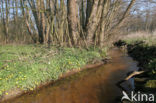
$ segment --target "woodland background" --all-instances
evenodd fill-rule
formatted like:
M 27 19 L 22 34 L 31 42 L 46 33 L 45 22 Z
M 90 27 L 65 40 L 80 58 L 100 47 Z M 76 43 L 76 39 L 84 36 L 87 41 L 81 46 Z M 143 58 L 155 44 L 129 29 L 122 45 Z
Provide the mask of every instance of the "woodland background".
M 17 44 L 34 43 L 49 44 L 63 46 L 78 46 L 87 47 L 92 45 L 97 46 L 103 46 L 117 39 L 121 35 L 125 35 L 131 32 L 141 31 L 143 30 L 151 32 L 155 30 L 156 26 L 156 6 L 155 8 L 156 3 L 155 0 L 0 0 L 0 44 L 17 43 Z

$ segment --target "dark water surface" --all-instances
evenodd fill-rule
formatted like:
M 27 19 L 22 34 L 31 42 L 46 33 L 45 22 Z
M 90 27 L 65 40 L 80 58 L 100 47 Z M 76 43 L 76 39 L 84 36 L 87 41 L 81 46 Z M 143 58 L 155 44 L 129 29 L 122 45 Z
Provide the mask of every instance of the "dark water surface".
M 112 58 L 112 62 L 104 65 L 98 68 L 89 69 L 72 76 L 66 78 L 48 86 L 41 89 L 41 90 L 33 92 L 34 93 L 25 94 L 19 97 L 6 102 L 4 103 L 117 103 L 116 100 L 117 97 L 122 95 L 122 91 L 121 89 L 117 87 L 116 83 L 119 81 L 123 80 L 128 72 L 133 71 L 137 69 L 136 62 L 135 62 L 129 57 L 121 51 L 120 50 L 115 48 L 116 49 L 112 49 L 109 53 Z M 122 86 L 126 88 L 126 89 L 130 91 L 133 87 L 132 86 L 133 82 L 128 81 L 122 84 Z

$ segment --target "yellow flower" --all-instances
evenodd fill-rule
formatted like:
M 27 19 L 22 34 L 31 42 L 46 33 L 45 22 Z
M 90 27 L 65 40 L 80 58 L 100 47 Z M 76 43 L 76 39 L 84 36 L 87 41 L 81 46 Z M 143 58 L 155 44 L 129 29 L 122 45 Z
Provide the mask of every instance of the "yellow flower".
M 79 66 L 78 70 L 82 69 L 80 68 Z
M 7 91 L 5 94 L 8 95 Z
M 30 90 L 33 90 L 33 88 L 30 88 Z

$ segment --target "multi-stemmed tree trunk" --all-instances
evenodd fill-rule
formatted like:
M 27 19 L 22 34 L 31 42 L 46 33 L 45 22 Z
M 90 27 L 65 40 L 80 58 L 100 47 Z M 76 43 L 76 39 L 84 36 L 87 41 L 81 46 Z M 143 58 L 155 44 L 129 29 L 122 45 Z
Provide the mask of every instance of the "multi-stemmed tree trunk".
M 135 1 L 136 0 L 131 0 L 131 1 L 123 15 L 119 21 L 114 25 L 113 26 L 111 25 L 114 19 L 116 19 L 115 17 L 117 14 L 122 0 L 112 0 L 114 1 L 106 0 L 87 0 L 86 17 L 86 19 L 83 14 L 84 10 L 83 10 L 84 8 L 82 7 L 83 3 L 81 5 L 81 9 L 79 10 L 80 18 L 80 23 L 82 27 L 79 27 L 84 29 L 87 43 L 90 45 L 94 44 L 97 40 L 98 42 L 98 44 L 102 47 L 106 38 L 108 37 L 109 31 L 109 30 L 113 30 L 112 31 L 118 27 L 120 27 L 130 11 L 130 9 L 134 3 Z M 75 0 L 69 0 L 67 1 L 68 13 L 68 18 L 69 30 L 70 36 L 72 40 L 72 42 L 74 45 L 76 41 L 77 43 L 77 39 L 79 34 L 79 28 L 78 17 L 78 13 L 77 9 L 76 2 Z M 82 20 L 82 18 L 85 19 L 85 20 Z M 83 24 L 84 22 L 85 21 L 85 24 Z M 80 1 L 83 2 L 83 1 L 84 0 Z M 86 25 L 85 26 L 85 27 L 82 26 Z
M 69 27 L 68 25 L 69 31 L 69 33 L 72 44 L 75 45 L 77 44 L 77 42 L 79 35 L 79 33 L 78 24 L 79 26 L 78 22 L 79 24 L 78 17 L 78 11 L 77 7 L 76 0 L 67 0 L 67 4 L 68 10 L 67 15 L 68 13 L 68 23 Z
M 98 19 L 98 14 L 96 14 L 100 11 L 99 6 L 101 7 L 101 1 L 103 0 L 99 1 L 101 0 L 93 0 L 95 1 L 91 2 L 91 4 L 90 4 L 86 7 L 88 8 L 87 10 L 89 10 L 89 12 L 90 13 L 86 15 L 88 15 L 88 18 L 86 18 L 87 23 L 86 21 L 87 25 L 86 23 L 86 34 L 87 38 L 86 36 L 87 42 L 89 45 L 93 43 L 93 37 L 97 28 L 98 23 L 100 19 L 99 17 Z M 91 9 L 91 10 L 90 12 L 89 8 Z M 90 0 L 89 2 L 88 0 L 89 4 L 90 2 Z M 100 1 L 100 6 L 99 4 Z M 86 11 L 87 13 L 88 11 Z
M 28 32 L 30 36 L 34 43 L 38 42 L 37 41 L 36 35 L 35 34 L 37 33 L 33 34 L 33 32 L 29 23 L 30 17 L 30 13 L 26 4 L 26 1 L 22 1 L 22 0 L 20 2 L 22 14 L 23 14 L 23 18 L 25 22 L 27 29 Z M 25 6 L 26 10 L 24 8 Z
M 37 0 L 39 1 L 32 0 L 28 0 L 29 4 L 29 5 L 31 8 L 32 13 L 35 19 L 35 23 L 37 28 L 37 32 L 39 37 L 39 41 L 41 44 L 44 43 L 48 43 L 48 37 L 49 37 L 48 35 L 50 31 L 48 30 L 52 30 L 50 28 L 50 25 L 47 23 L 51 22 L 47 19 L 49 19 L 49 17 L 47 17 L 46 13 L 50 11 L 46 11 L 45 2 L 44 0 Z M 48 4 L 47 6 L 49 6 Z
M 131 0 L 125 11 L 124 10 L 122 2 L 127 2 L 128 5 L 128 1 L 124 0 L 68 0 L 17 0 L 13 1 L 7 0 L 1 0 L 1 5 L 2 3 L 1 9 L 2 13 L 1 14 L 1 20 L 3 21 L 4 33 L 7 41 L 8 36 L 8 32 L 10 32 L 9 23 L 12 25 L 14 22 L 14 25 L 20 24 L 19 22 L 23 21 L 23 23 L 25 27 L 19 27 L 24 29 L 25 31 L 27 28 L 27 34 L 29 33 L 31 39 L 35 42 L 37 41 L 43 44 L 43 43 L 47 43 L 51 40 L 53 44 L 57 44 L 62 45 L 66 44 L 68 45 L 70 44 L 76 46 L 81 43 L 81 44 L 84 43 L 90 45 L 88 46 L 95 45 L 99 45 L 102 47 L 104 43 L 111 35 L 114 31 L 118 29 L 119 30 L 122 25 L 123 24 L 125 19 L 128 15 L 132 6 L 136 0 Z M 17 34 L 20 35 L 20 34 L 24 35 L 23 31 L 21 34 L 22 29 L 19 30 L 21 31 L 14 31 L 15 33 L 13 34 Z M 11 7 L 11 10 L 10 8 L 10 4 L 8 3 L 12 3 L 11 5 L 16 7 Z M 17 26 L 14 27 L 17 28 Z M 11 18 L 10 20 L 8 19 Z

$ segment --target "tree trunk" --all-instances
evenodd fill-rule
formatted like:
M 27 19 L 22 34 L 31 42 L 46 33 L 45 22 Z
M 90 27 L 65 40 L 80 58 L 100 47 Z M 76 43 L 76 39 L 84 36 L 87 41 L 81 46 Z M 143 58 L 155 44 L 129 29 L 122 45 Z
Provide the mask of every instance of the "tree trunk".
M 87 26 L 90 16 L 93 5 L 94 0 L 87 0 L 87 4 L 86 13 L 86 23 L 85 21 L 86 26 Z
M 5 39 L 5 43 L 9 42 L 8 41 L 8 34 L 9 36 L 8 32 L 9 32 L 8 26 L 9 18 L 8 13 L 9 15 L 8 4 L 8 0 L 5 1 L 5 14 L 4 12 L 4 8 L 3 4 L 4 4 L 3 0 L 0 2 L 2 2 L 2 6 L 3 16 L 3 21 L 4 29 Z
M 25 2 L 26 1 L 20 1 L 22 14 L 23 14 L 23 18 L 25 19 L 25 22 L 28 32 L 32 39 L 35 44 L 37 41 L 36 36 L 35 38 L 35 34 L 33 35 L 30 25 L 28 20 L 30 19 L 30 15 L 29 10 L 28 10 L 26 5 Z M 25 12 L 24 7 L 26 7 L 26 11 Z
M 110 4 L 110 0 L 105 0 L 103 3 L 103 8 L 101 16 L 100 28 L 99 39 L 99 43 L 100 47 L 103 47 L 105 34 L 106 24 L 106 19 L 107 21 L 106 17 L 107 19 L 107 14 L 109 11 Z
M 89 19 L 87 17 L 86 20 L 88 19 L 88 23 L 86 25 L 86 31 L 87 39 L 86 37 L 88 45 L 94 44 L 93 43 L 93 38 L 95 33 L 98 26 L 99 20 L 100 20 L 99 15 L 101 11 L 101 2 L 104 0 L 95 0 L 93 4 L 92 9 L 90 14 Z
M 79 34 L 78 27 L 78 11 L 77 7 L 76 0 L 67 0 L 67 8 L 68 12 L 67 13 L 68 17 L 68 21 L 69 33 L 71 40 L 72 44 L 75 45 L 77 44 L 77 39 Z

